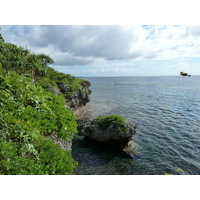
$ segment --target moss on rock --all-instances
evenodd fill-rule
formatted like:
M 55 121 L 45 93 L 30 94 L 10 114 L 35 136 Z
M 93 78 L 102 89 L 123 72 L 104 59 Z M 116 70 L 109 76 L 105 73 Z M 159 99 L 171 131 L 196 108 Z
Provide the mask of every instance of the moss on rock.
M 99 117 L 95 119 L 95 123 L 104 131 L 106 129 L 111 125 L 114 125 L 112 126 L 117 127 L 116 132 L 117 130 L 117 133 L 121 135 L 122 134 L 126 134 L 129 130 L 129 129 L 125 123 L 126 119 L 125 117 L 118 115 L 110 115 L 108 116 L 99 116 Z

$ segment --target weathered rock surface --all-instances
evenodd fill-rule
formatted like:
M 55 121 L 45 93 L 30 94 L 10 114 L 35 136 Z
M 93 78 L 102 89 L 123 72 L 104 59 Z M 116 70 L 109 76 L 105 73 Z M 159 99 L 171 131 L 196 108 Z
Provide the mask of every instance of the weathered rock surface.
M 59 144 L 62 149 L 66 151 L 71 151 L 72 149 L 72 140 L 73 136 L 70 136 L 70 139 L 67 141 L 63 141 L 59 140 L 55 135 L 54 137 L 49 138 L 56 144 Z
M 58 82 L 56 83 L 61 93 L 66 94 L 70 91 L 70 88 L 66 82 Z
M 49 89 L 48 87 L 49 91 L 55 95 L 57 95 L 61 93 L 59 89 L 55 87 L 49 87 Z
M 126 128 L 125 128 L 124 132 L 120 133 L 119 133 L 118 129 L 119 127 L 118 126 L 114 124 L 110 124 L 110 126 L 104 130 L 102 130 L 100 126 L 97 124 L 95 120 L 90 120 L 88 121 L 87 121 L 83 124 L 78 126 L 79 135 L 81 136 L 85 136 L 85 138 L 89 139 L 102 143 L 102 145 L 110 146 L 110 148 L 118 148 L 122 150 L 127 146 L 128 142 L 132 140 L 132 136 L 136 133 L 136 127 L 132 124 L 125 120 L 125 122 L 123 122 Z
M 72 92 L 70 92 L 70 87 L 66 84 L 68 83 L 57 83 L 58 86 L 60 90 L 65 96 L 66 103 L 70 106 L 68 107 L 74 107 L 85 106 L 90 100 L 90 95 L 92 91 L 89 89 L 90 85 L 90 82 L 84 80 L 81 84 L 80 88 L 76 91 Z
M 54 94 L 54 95 L 58 95 L 61 93 L 63 93 L 65 98 L 66 103 L 65 107 L 69 108 L 68 109 L 72 108 L 71 109 L 77 112 L 74 113 L 80 117 L 86 116 L 87 113 L 85 108 L 84 108 L 86 104 L 90 101 L 90 95 L 92 91 L 89 89 L 90 85 L 90 82 L 85 80 L 81 83 L 81 84 L 79 89 L 77 91 L 71 92 L 71 89 L 68 83 L 62 82 L 58 82 L 57 81 L 56 86 L 52 86 L 48 88 L 50 92 Z M 52 137 L 51 140 L 60 145 L 63 150 L 67 151 L 71 151 L 72 147 L 72 140 L 73 136 L 71 136 L 69 140 L 70 141 L 62 141 L 60 140 L 56 137 Z

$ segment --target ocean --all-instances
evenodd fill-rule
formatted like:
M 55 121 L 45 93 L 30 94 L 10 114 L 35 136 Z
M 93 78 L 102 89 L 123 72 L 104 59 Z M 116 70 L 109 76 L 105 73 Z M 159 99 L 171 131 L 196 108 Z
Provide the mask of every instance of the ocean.
M 86 77 L 82 78 L 91 82 L 91 91 L 92 89 L 91 100 L 87 105 L 90 112 L 90 119 L 94 118 L 100 115 L 106 115 L 115 114 L 124 116 L 130 122 L 137 126 L 136 133 L 133 137 L 134 145 L 134 150 L 130 157 L 125 157 L 121 155 L 115 155 L 109 152 L 102 151 L 82 140 L 81 144 L 75 144 L 74 157 L 79 162 L 79 166 L 77 167 L 76 174 L 118 174 L 141 175 L 187 174 L 188 175 L 200 175 L 200 76 L 183 77 L 181 76 L 163 76 L 161 77 Z

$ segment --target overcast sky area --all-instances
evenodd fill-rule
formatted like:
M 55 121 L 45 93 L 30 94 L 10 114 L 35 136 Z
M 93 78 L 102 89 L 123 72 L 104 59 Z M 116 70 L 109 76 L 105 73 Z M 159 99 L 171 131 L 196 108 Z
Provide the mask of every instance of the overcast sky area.
M 185 26 L 187 25 L 177 26 L 173 25 L 161 26 L 157 25 L 153 26 L 149 25 L 145 26 L 134 25 L 136 26 L 116 25 L 60 25 L 38 26 L 32 25 L 28 26 L 6 25 L 0 25 L 2 34 L 6 42 L 10 42 L 23 47 L 27 47 L 31 52 L 48 54 L 54 61 L 53 68 L 59 71 L 77 76 L 158 76 L 179 75 L 180 71 L 186 72 L 192 75 L 200 75 L 200 26 Z

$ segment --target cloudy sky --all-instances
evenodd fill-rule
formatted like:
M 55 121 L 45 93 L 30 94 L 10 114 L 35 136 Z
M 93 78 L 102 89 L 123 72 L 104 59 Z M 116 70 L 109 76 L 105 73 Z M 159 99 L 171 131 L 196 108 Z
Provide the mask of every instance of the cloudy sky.
M 194 75 L 200 75 L 200 26 L 188 26 L 184 25 L 180 26 L 171 25 L 163 26 L 157 25 L 153 26 L 149 25 L 145 26 L 135 25 L 136 26 L 118 25 L 61 25 L 37 26 L 33 25 L 27 26 L 22 26 L 0 25 L 2 34 L 6 42 L 11 42 L 20 46 L 27 47 L 31 52 L 38 53 L 44 53 L 50 55 L 54 60 L 52 67 L 59 71 L 77 76 L 156 76 L 179 75 L 180 71 L 184 71 Z

